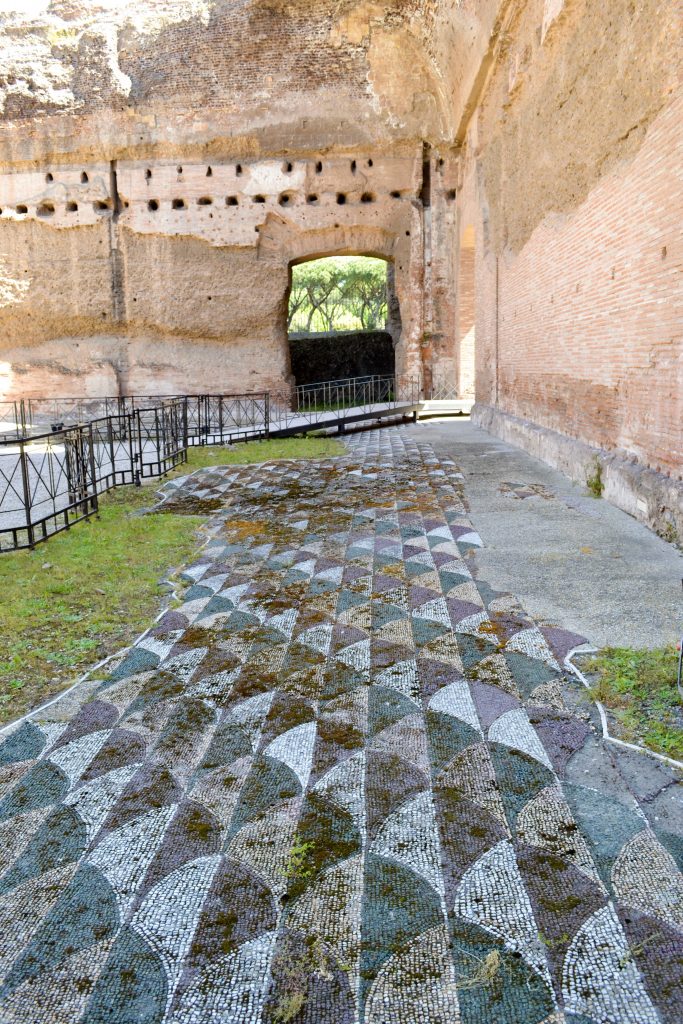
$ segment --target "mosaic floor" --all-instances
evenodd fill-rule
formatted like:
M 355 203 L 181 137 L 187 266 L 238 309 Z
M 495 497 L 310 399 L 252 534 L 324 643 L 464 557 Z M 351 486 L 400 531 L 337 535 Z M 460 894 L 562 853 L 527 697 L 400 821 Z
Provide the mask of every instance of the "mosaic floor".
M 135 647 L 46 711 L 12 731 L 0 748 L 0 1021 L 4 1024 L 287 1024 L 679 1024 L 683 1017 L 683 883 L 675 862 L 683 846 L 673 833 L 655 833 L 562 677 L 562 658 L 582 639 L 530 621 L 511 596 L 496 593 L 472 574 L 472 554 L 481 543 L 467 518 L 458 468 L 398 428 L 352 436 L 344 458 L 314 463 L 280 463 L 202 471 L 165 489 L 175 510 L 211 512 L 209 544 L 185 574 L 184 596 Z

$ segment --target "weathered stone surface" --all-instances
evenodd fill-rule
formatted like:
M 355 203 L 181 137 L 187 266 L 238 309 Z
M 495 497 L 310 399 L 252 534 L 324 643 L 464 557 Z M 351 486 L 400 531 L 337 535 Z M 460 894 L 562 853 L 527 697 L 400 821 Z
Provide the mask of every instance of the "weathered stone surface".
M 159 622 L 93 691 L 78 683 L 66 714 L 59 701 L 0 736 L 0 761 L 29 767 L 0 802 L 0 827 L 9 844 L 0 881 L 0 1019 L 10 1021 L 206 1024 L 280 1022 L 391 1024 L 559 1024 L 564 1018 L 616 1024 L 656 1024 L 680 1020 L 681 930 L 680 822 L 672 815 L 647 826 L 656 787 L 680 804 L 680 783 L 670 766 L 656 766 L 657 786 L 639 786 L 653 771 L 645 752 L 630 757 L 636 796 L 591 727 L 572 715 L 539 708 L 530 683 L 542 678 L 566 689 L 556 659 L 579 638 L 557 627 L 542 633 L 512 596 L 494 591 L 468 558 L 476 535 L 465 510 L 466 489 L 456 465 L 404 427 L 352 434 L 343 457 L 204 469 L 166 484 L 167 508 L 213 494 L 217 502 L 198 561 L 183 571 L 195 584 L 181 599 L 185 626 Z M 490 634 L 475 636 L 464 604 L 476 605 L 494 623 L 506 603 L 504 654 Z M 111 756 L 143 711 L 148 725 L 147 745 L 129 747 L 124 763 Z M 469 601 L 456 599 L 457 577 L 469 580 Z M 386 626 L 404 626 L 400 643 L 387 642 Z M 157 663 L 140 676 L 135 652 Z M 348 609 L 369 613 L 350 624 Z M 214 674 L 227 657 L 234 670 Z
M 609 0 L 318 0 L 121 0 L 56 0 L 49 4 L 8 0 L 0 24 L 0 393 L 4 397 L 145 392 L 269 390 L 289 394 L 292 378 L 285 317 L 291 263 L 323 255 L 363 252 L 391 263 L 397 306 L 391 313 L 398 374 L 421 376 L 426 391 L 437 397 L 474 396 L 483 404 L 675 479 L 683 475 L 680 246 L 681 194 L 677 168 L 683 110 L 677 75 L 680 28 L 675 0 Z M 644 500 L 648 519 L 681 533 L 670 502 L 635 473 L 606 473 L 606 496 L 631 509 Z

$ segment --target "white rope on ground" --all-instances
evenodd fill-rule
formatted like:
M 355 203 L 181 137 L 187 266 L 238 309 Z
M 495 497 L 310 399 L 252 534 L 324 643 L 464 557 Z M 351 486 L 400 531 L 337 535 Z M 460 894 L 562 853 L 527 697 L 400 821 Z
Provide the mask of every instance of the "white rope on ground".
M 625 741 L 612 736 L 609 731 L 607 714 L 603 704 L 599 701 L 593 698 L 593 702 L 597 708 L 600 716 L 602 729 L 602 738 L 606 741 L 620 747 L 647 755 L 677 768 L 683 769 L 683 762 L 653 751 L 646 747 Z M 565 665 L 579 680 L 589 692 L 592 688 L 580 669 L 573 663 L 572 659 L 577 653 L 586 654 L 593 654 L 598 653 L 598 648 L 582 646 L 571 649 L 564 660 Z

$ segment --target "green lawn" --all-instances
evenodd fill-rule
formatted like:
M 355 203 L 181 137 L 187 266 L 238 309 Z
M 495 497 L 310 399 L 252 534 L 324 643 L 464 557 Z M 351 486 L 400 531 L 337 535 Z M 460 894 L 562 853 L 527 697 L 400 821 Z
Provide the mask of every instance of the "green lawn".
M 95 662 L 130 643 L 151 622 L 160 609 L 163 590 L 160 580 L 191 558 L 201 540 L 198 530 L 202 517 L 170 514 L 131 515 L 154 504 L 155 492 L 162 480 L 140 488 L 124 487 L 101 497 L 98 516 L 54 537 L 34 550 L 0 555 L 0 721 L 11 720 L 60 691 Z M 281 458 L 319 458 L 342 453 L 341 443 L 325 438 L 295 438 L 242 444 L 229 448 L 201 448 L 189 450 L 187 463 L 174 472 L 176 476 L 208 465 L 250 463 Z
M 343 444 L 333 438 L 307 436 L 303 437 L 280 438 L 264 441 L 255 441 L 237 444 L 232 448 L 218 447 L 201 447 L 188 449 L 188 463 L 177 470 L 176 475 L 208 466 L 253 463 L 278 459 L 309 459 L 324 458 L 342 454 L 345 450 Z
M 678 655 L 673 646 L 654 650 L 634 650 L 626 648 L 606 648 L 584 666 L 592 679 L 591 695 L 605 705 L 616 725 L 613 734 L 619 738 L 642 744 L 653 750 L 679 760 L 683 759 L 683 708 L 676 685 Z

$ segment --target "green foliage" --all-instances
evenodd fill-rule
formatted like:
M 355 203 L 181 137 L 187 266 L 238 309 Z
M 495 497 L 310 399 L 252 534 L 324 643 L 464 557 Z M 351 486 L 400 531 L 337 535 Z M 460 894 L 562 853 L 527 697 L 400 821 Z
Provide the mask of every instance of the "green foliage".
M 635 650 L 627 648 L 607 648 L 587 663 L 586 670 L 595 678 L 591 691 L 592 697 L 606 706 L 617 725 L 619 738 L 643 744 L 651 749 L 677 759 L 683 759 L 683 710 L 676 684 L 678 654 L 672 646 L 653 650 Z
M 387 265 L 384 260 L 367 257 L 330 257 L 293 266 L 288 316 L 288 329 L 292 332 L 329 332 L 337 330 L 364 330 L 385 329 L 387 316 Z
M 295 881 L 300 880 L 304 881 L 313 874 L 313 870 L 309 863 L 310 855 L 314 847 L 313 843 L 305 841 L 295 840 L 290 850 L 284 873 L 287 878 Z
M 306 1001 L 306 997 L 304 992 L 300 992 L 288 993 L 283 996 L 275 1007 L 273 1019 L 278 1024 L 287 1024 L 295 1018 L 300 1012 Z
M 600 462 L 597 457 L 594 460 L 592 472 L 586 477 L 586 485 L 588 490 L 593 497 L 598 498 L 602 496 L 604 489 L 604 483 L 602 477 L 602 467 Z

